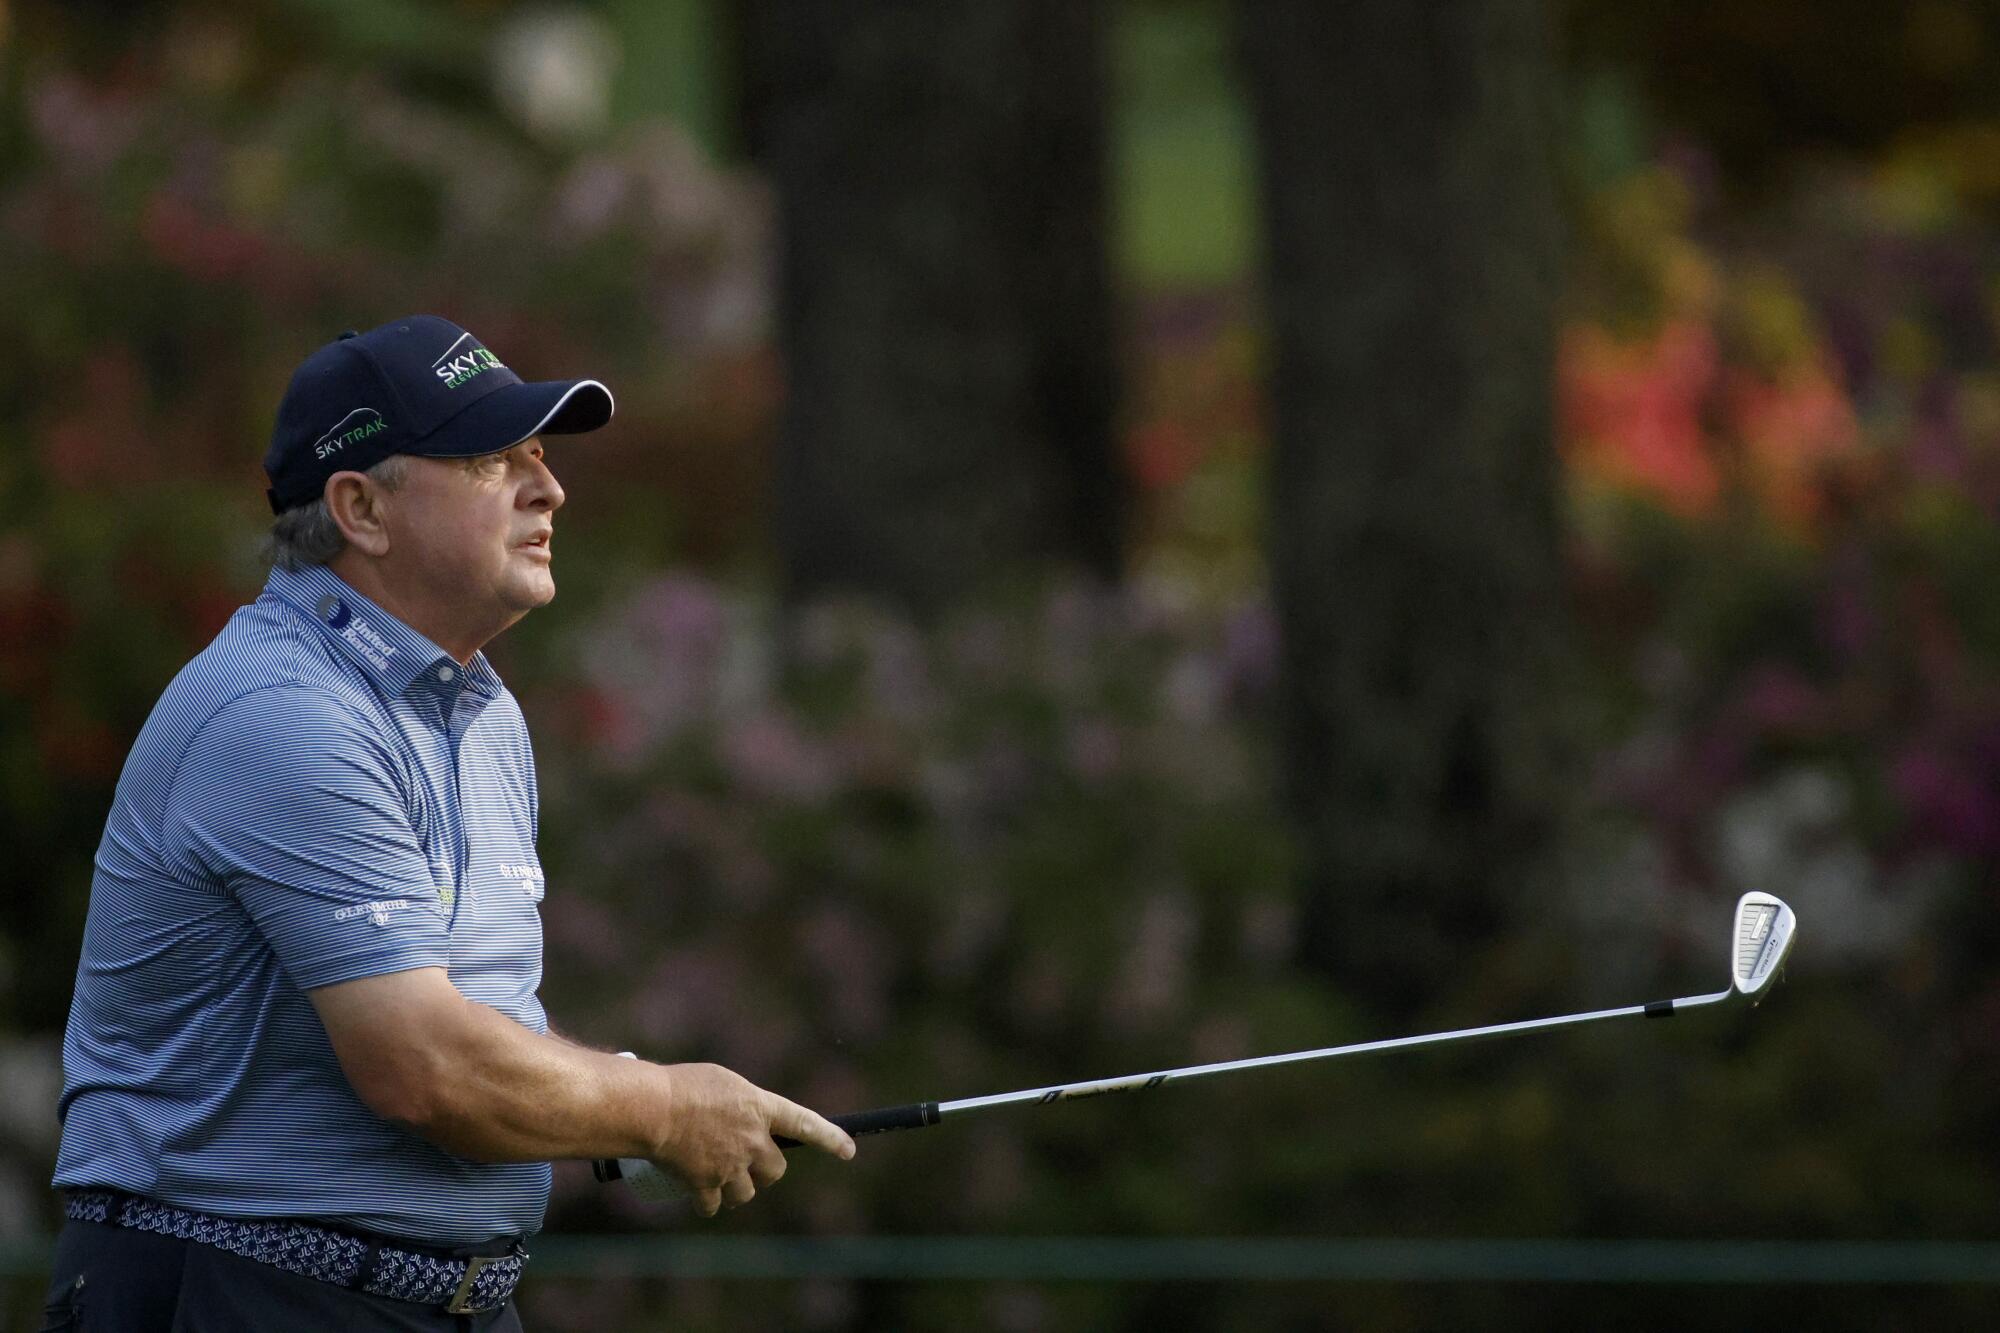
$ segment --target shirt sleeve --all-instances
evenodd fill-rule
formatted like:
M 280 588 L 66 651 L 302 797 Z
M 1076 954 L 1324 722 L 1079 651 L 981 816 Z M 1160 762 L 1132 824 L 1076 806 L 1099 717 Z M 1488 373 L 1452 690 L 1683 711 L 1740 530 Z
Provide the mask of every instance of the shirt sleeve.
M 402 767 L 375 725 L 325 690 L 291 686 L 256 691 L 230 702 L 202 726 L 182 758 L 166 805 L 166 849 L 182 868 L 223 885 L 250 915 L 296 986 L 309 989 L 367 976 L 449 963 L 448 923 L 415 828 L 413 797 Z

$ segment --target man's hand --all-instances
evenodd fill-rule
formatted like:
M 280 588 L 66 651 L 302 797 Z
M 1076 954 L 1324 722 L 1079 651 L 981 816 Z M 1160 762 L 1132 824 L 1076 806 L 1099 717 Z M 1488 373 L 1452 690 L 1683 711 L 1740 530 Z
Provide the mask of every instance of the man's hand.
M 648 1155 L 656 1164 L 686 1182 L 704 1216 L 714 1216 L 722 1206 L 738 1207 L 783 1176 L 788 1165 L 773 1136 L 785 1136 L 845 1160 L 854 1156 L 855 1144 L 844 1131 L 810 1110 L 760 1088 L 727 1069 L 711 1064 L 685 1064 L 664 1067 L 670 1082 L 670 1107 L 658 1147 Z

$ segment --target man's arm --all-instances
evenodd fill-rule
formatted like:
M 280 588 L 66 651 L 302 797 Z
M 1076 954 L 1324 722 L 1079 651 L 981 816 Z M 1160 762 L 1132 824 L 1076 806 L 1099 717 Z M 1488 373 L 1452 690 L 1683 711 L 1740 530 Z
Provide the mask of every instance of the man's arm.
M 851 1138 L 824 1118 L 713 1064 L 664 1066 L 600 1053 L 532 1032 L 496 1010 L 464 999 L 441 967 L 422 967 L 328 985 L 309 991 L 346 1076 L 364 1103 L 377 1114 L 464 1158 L 491 1162 L 616 1157 L 649 1158 L 688 1182 L 705 1214 L 742 1203 L 784 1174 L 785 1160 L 772 1135 L 791 1137 L 846 1160 L 855 1152 Z

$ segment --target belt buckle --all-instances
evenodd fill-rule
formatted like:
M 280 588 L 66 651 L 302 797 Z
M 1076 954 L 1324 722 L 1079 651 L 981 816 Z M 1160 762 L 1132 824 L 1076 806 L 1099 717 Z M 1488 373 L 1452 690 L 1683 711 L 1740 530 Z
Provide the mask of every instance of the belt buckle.
M 444 1308 L 447 1313 L 460 1314 L 478 1314 L 500 1308 L 504 1300 L 499 1305 L 479 1306 L 468 1304 L 478 1275 L 488 1266 L 510 1256 L 474 1256 L 467 1259 L 467 1271 L 451 1300 Z

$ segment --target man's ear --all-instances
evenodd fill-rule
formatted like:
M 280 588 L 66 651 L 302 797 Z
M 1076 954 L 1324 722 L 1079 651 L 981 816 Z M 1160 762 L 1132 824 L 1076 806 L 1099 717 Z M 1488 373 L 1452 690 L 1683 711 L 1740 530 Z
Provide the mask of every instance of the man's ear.
M 328 478 L 323 493 L 330 514 L 350 546 L 369 556 L 380 557 L 389 551 L 390 541 L 382 506 L 386 491 L 373 480 L 357 471 L 340 471 Z

